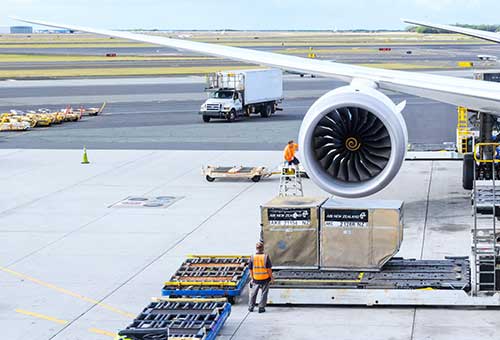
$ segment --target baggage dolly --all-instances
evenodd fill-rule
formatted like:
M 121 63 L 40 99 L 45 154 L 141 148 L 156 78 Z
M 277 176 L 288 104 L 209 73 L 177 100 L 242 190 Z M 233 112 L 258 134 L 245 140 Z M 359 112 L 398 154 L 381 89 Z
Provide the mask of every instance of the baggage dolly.
M 210 165 L 205 168 L 202 168 L 202 173 L 205 177 L 207 181 L 212 182 L 216 179 L 249 179 L 255 182 L 259 182 L 263 178 L 270 177 L 273 173 L 263 166 L 253 167 L 235 166 L 231 167 L 223 166 L 210 166 Z

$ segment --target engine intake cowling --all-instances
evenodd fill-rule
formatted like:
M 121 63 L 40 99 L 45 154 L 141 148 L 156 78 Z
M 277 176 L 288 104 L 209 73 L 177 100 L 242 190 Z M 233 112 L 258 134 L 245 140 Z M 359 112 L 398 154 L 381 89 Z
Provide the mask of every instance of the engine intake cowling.
M 370 87 L 350 85 L 332 90 L 320 98 L 310 107 L 302 123 L 299 136 L 300 151 L 304 167 L 311 179 L 323 189 L 335 195 L 348 198 L 356 198 L 374 194 L 389 184 L 398 172 L 404 160 L 407 142 L 407 129 L 399 108 L 384 94 Z

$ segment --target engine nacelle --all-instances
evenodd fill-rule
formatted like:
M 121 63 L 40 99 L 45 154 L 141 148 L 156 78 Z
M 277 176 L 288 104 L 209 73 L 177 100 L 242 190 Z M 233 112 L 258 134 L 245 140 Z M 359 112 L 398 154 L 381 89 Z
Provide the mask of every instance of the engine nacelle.
M 299 141 L 301 160 L 310 178 L 323 189 L 330 193 L 341 197 L 352 198 L 364 197 L 376 193 L 388 185 L 400 170 L 405 157 L 408 138 L 406 125 L 398 107 L 385 95 L 376 89 L 366 86 L 357 86 L 353 84 L 333 90 L 322 96 L 309 109 L 300 127 Z

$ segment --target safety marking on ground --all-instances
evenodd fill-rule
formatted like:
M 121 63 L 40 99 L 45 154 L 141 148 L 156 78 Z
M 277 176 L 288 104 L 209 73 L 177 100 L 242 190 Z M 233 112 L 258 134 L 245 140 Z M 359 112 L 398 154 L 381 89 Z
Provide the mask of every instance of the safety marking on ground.
M 96 328 L 91 328 L 87 331 L 94 333 L 103 335 L 108 336 L 114 338 L 118 335 L 116 334 L 111 332 Z
M 119 314 L 128 318 L 135 318 L 135 315 L 96 300 L 77 293 L 57 286 L 21 273 L 12 270 L 4 267 L 0 267 L 0 271 L 4 272 L 23 279 L 40 285 L 47 288 L 51 289 L 63 294 L 71 296 L 76 298 L 93 304 L 110 311 Z
M 65 325 L 69 323 L 69 321 L 64 320 L 49 316 L 42 314 L 29 311 L 22 309 L 16 309 L 15 312 L 25 315 L 49 321 L 60 324 Z M 100 329 L 96 328 L 89 328 L 88 331 L 94 333 L 114 338 L 117 337 L 115 333 Z
M 30 316 L 41 319 L 64 325 L 68 323 L 68 321 L 59 319 L 53 317 L 38 313 L 32 312 L 22 309 L 16 309 L 15 312 L 29 316 Z

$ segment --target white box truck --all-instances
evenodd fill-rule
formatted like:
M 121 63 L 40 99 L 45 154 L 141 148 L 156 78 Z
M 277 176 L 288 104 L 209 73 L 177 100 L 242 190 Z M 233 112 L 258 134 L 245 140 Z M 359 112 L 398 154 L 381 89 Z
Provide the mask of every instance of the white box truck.
M 278 104 L 283 100 L 283 82 L 282 71 L 277 69 L 253 69 L 249 70 L 227 71 L 214 73 L 207 76 L 207 85 L 206 90 L 208 94 L 208 99 L 202 104 L 199 112 L 202 116 L 204 122 L 208 122 L 213 118 L 224 119 L 228 121 L 233 121 L 240 116 L 249 116 L 252 114 L 259 114 L 263 117 L 269 117 L 279 109 Z

